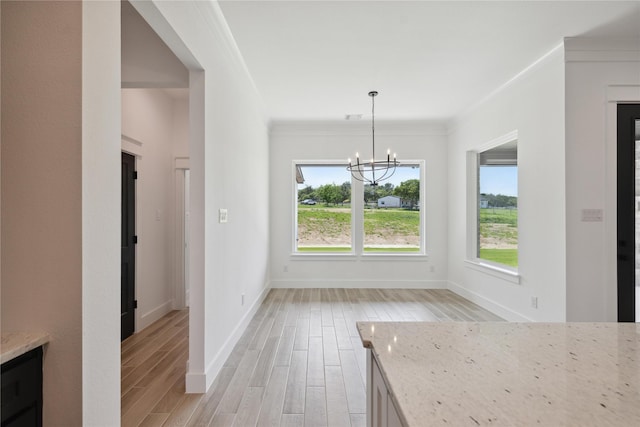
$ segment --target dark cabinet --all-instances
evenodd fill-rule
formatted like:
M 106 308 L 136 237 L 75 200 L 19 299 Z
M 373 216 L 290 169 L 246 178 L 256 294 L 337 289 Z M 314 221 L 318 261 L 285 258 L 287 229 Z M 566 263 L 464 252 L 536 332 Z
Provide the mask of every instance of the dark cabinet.
M 14 427 L 42 426 L 42 348 L 41 346 L 1 365 L 1 427 L 9 426 Z

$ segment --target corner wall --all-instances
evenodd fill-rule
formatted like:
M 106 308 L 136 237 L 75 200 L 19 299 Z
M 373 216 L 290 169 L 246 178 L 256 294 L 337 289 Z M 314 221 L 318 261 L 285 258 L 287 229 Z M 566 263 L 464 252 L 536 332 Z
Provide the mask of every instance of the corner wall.
M 268 134 L 260 100 L 218 6 L 215 2 L 188 2 L 132 1 L 133 5 L 163 40 L 190 70 L 190 138 L 191 195 L 190 343 L 187 379 L 187 392 L 203 392 L 208 389 L 248 323 L 254 311 L 268 291 L 269 267 L 269 239 Z M 228 209 L 228 223 L 218 223 L 218 209 Z
M 640 37 L 635 39 L 594 39 L 584 38 L 566 39 L 566 190 L 567 288 L 567 321 L 617 321 L 617 220 L 616 107 L 618 102 L 629 102 L 640 103 Z M 581 222 L 581 209 L 602 209 L 604 221 L 600 222 Z
M 449 286 L 452 290 L 509 320 L 565 321 L 565 228 L 564 83 L 564 65 L 562 48 L 556 48 L 553 52 L 508 83 L 497 92 L 468 113 L 453 122 L 449 139 L 448 159 L 449 205 L 448 259 Z M 466 153 L 514 130 L 518 131 L 518 199 L 519 265 L 520 283 L 516 284 L 475 269 L 465 263 L 467 235 L 467 176 Z M 533 296 L 538 297 L 538 309 L 532 308 L 530 302 Z
M 45 350 L 43 371 L 44 419 L 48 425 L 82 425 L 83 370 L 82 292 L 83 288 L 82 165 L 82 2 L 2 2 L 1 30 L 2 80 L 2 152 L 1 156 L 2 256 L 2 331 L 42 331 L 50 334 L 51 340 Z
M 446 204 L 446 139 L 443 127 L 439 125 L 406 122 L 386 123 L 376 121 L 376 140 L 385 147 L 389 140 L 400 159 L 425 160 L 426 184 L 426 242 L 427 256 L 349 256 L 345 257 L 327 256 L 302 256 L 293 254 L 294 208 L 297 198 L 293 188 L 294 179 L 292 165 L 294 161 L 307 160 L 344 161 L 355 152 L 366 150 L 371 144 L 371 134 L 370 123 L 275 123 L 271 132 L 269 162 L 271 166 L 270 183 L 271 235 L 278 237 L 271 240 L 271 282 L 274 287 L 384 287 L 407 288 L 442 288 L 446 286 L 446 225 L 447 221 Z
M 82 321 L 76 326 L 82 330 L 82 426 L 118 425 L 120 421 L 120 324 L 121 208 L 121 159 L 120 138 L 121 134 L 120 53 L 120 2 L 106 2 L 82 1 L 82 10 L 82 183 Z M 51 421 L 51 425 L 81 425 L 78 423 L 58 423 Z M 67 411 L 69 407 L 61 406 L 58 410 Z M 61 394 L 57 388 L 54 393 Z

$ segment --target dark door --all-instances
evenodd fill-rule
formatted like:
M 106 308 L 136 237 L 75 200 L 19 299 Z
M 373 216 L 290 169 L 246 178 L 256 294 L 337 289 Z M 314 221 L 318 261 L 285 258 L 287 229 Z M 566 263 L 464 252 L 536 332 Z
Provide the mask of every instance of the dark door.
M 618 322 L 634 322 L 636 318 L 636 243 L 636 214 L 640 200 L 640 184 L 636 184 L 636 162 L 640 166 L 636 157 L 640 158 L 640 146 L 636 149 L 636 142 L 640 137 L 640 105 L 634 104 L 619 104 L 617 110 L 617 232 L 618 248 L 617 253 L 618 289 Z
M 122 153 L 122 177 L 121 248 L 121 341 L 133 334 L 134 330 L 135 308 L 135 245 L 136 241 L 135 232 L 135 157 L 126 153 Z

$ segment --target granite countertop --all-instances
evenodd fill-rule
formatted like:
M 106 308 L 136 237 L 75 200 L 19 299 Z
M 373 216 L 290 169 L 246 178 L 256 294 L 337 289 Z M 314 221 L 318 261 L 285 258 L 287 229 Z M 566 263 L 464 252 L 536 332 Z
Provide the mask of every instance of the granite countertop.
M 379 365 L 401 419 L 406 426 L 441 425 L 455 426 L 500 425 L 519 426 L 526 425 L 563 426 L 640 425 L 640 324 L 625 323 L 473 323 L 383 322 L 358 322 L 357 326 L 364 346 L 371 349 Z
M 32 332 L 3 332 L 1 338 L 1 345 L 0 350 L 1 352 L 0 363 L 4 363 L 13 359 L 35 348 L 43 345 L 49 342 L 50 339 L 47 333 L 40 332 L 36 333 Z

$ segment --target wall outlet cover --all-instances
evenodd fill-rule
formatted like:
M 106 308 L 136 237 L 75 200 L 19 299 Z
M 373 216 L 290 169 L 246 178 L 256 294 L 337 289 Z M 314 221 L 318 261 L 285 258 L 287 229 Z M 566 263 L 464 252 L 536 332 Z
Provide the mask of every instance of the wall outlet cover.
M 219 209 L 219 223 L 227 223 L 228 221 L 228 213 L 227 209 L 221 209 L 223 208 Z

